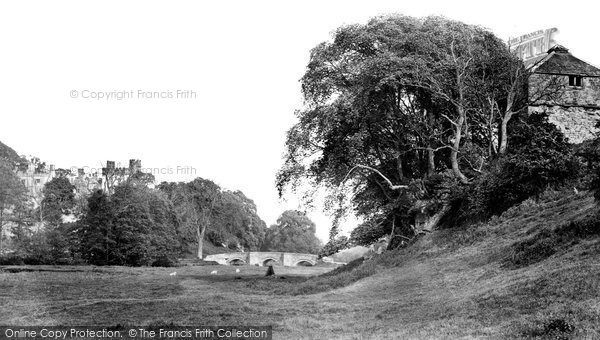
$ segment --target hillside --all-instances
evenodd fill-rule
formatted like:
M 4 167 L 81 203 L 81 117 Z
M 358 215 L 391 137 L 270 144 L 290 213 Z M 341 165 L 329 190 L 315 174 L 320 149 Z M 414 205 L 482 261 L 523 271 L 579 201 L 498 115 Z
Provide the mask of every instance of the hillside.
M 0 141 L 0 160 L 7 161 L 10 163 L 16 163 L 20 161 L 21 161 L 21 157 L 10 147 Z
M 566 237 L 564 223 L 583 220 L 596 212 L 598 208 L 590 195 L 565 195 L 558 193 L 550 193 L 538 203 L 529 200 L 485 224 L 467 229 L 438 231 L 420 240 L 412 247 L 385 254 L 358 267 L 354 272 L 375 270 L 375 274 L 324 296 L 332 303 L 351 295 L 356 304 L 368 306 L 361 310 L 362 326 L 371 329 L 375 337 L 415 338 L 463 337 L 467 338 L 496 337 L 500 338 L 567 336 L 598 338 L 600 335 L 600 232 L 597 225 Z

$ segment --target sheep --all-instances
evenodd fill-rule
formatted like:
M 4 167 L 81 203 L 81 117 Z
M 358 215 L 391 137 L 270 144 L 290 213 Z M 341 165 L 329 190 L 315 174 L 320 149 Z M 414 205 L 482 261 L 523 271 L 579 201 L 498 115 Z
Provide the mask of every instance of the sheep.
M 239 273 L 240 271 L 239 267 L 237 270 L 236 268 L 236 273 Z
M 211 272 L 211 275 L 216 275 L 217 274 L 217 270 L 215 270 Z
M 177 272 L 173 272 L 168 275 L 172 276 L 176 276 L 177 274 Z

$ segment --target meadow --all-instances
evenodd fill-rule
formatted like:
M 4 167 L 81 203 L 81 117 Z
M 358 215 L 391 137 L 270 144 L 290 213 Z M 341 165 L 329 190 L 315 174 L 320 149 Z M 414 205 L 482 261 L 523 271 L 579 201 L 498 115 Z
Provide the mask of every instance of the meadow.
M 591 195 L 557 196 L 538 202 L 529 200 L 484 224 L 462 229 L 437 231 L 421 239 L 411 247 L 387 252 L 370 260 L 354 262 L 345 267 L 275 267 L 276 277 L 265 277 L 266 268 L 251 266 L 209 266 L 166 268 L 98 267 L 3 267 L 0 273 L 0 325 L 96 325 L 100 326 L 221 325 L 273 326 L 274 339 L 423 339 L 600 338 L 600 239 L 596 230 L 584 224 L 579 230 L 569 226 L 596 214 L 597 208 Z M 578 231 L 577 236 L 564 237 L 565 226 Z M 531 257 L 531 252 L 542 256 Z

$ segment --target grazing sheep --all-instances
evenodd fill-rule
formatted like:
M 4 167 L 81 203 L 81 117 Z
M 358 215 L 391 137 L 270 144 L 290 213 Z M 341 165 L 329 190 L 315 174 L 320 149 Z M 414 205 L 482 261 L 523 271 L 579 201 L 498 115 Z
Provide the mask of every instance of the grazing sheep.
M 240 269 L 236 269 L 236 273 L 239 273 L 240 271 Z
M 173 272 L 169 274 L 171 276 L 175 276 L 177 273 L 178 272 Z
M 211 275 L 213 275 L 217 274 L 217 270 L 215 270 L 211 272 Z

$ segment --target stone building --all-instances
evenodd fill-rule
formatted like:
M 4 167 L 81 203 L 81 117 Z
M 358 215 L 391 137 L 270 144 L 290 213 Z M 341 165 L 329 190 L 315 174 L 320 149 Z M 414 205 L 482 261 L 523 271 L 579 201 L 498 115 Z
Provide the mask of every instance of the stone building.
M 85 168 L 78 168 L 76 172 L 69 169 L 55 169 L 53 164 L 46 169 L 45 167 L 39 167 L 29 160 L 26 168 L 17 171 L 17 175 L 25 186 L 34 202 L 34 206 L 38 205 L 43 197 L 43 191 L 44 185 L 56 177 L 66 177 L 75 187 L 76 197 L 85 196 L 98 189 L 108 192 L 114 187 L 125 181 L 132 174 L 142 171 L 141 160 L 130 159 L 129 163 L 129 167 L 117 167 L 114 161 L 107 161 L 101 172 L 96 171 L 87 173 Z
M 39 167 L 38 164 L 29 159 L 27 162 L 23 167 L 17 168 L 16 174 L 25 187 L 33 201 L 35 206 L 39 204 L 42 198 L 42 192 L 44 185 L 50 181 L 57 175 L 53 165 L 50 165 L 47 169 L 45 166 Z
M 595 127 L 600 119 L 600 69 L 593 66 L 573 56 L 568 49 L 560 45 L 555 45 L 531 65 L 532 74 L 529 79 L 529 113 L 539 113 L 544 112 L 548 113 L 550 122 L 558 126 L 571 143 L 580 143 L 588 139 L 594 138 L 599 129 Z
M 526 67 L 531 73 L 528 80 L 529 113 L 548 113 L 550 121 L 559 127 L 571 143 L 579 143 L 585 140 L 593 138 L 598 130 L 594 127 L 600 118 L 600 70 L 593 66 L 572 55 L 567 48 L 558 44 L 555 37 L 560 31 L 556 28 L 548 28 L 513 38 L 508 41 L 509 48 L 523 61 Z

